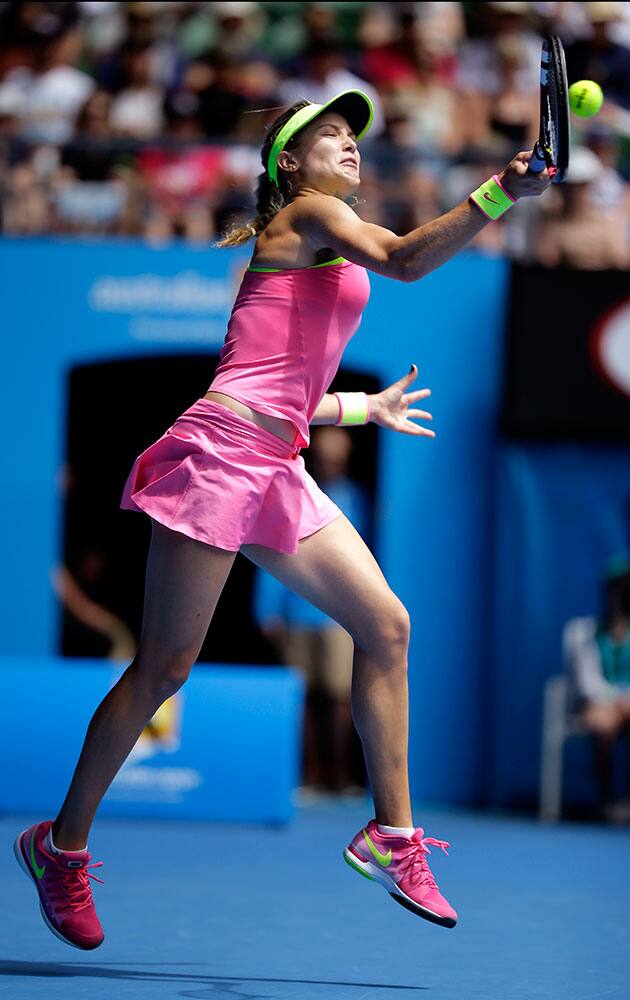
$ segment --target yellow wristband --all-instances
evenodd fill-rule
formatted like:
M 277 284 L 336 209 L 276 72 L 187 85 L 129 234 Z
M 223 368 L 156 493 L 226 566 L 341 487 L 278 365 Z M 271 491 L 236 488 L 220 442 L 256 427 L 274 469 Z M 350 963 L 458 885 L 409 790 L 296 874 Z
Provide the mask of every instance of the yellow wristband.
M 369 420 L 370 411 L 368 398 L 365 392 L 352 392 L 348 393 L 338 392 L 334 392 L 339 404 L 339 416 L 336 422 L 336 426 L 343 426 L 363 424 L 367 423 Z
M 507 192 L 496 174 L 471 193 L 469 198 L 489 219 L 494 220 L 502 216 L 517 200 Z

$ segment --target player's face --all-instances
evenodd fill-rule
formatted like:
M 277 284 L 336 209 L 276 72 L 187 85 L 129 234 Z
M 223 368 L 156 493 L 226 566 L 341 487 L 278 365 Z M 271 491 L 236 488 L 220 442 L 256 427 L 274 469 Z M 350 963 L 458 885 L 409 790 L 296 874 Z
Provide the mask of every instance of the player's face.
M 355 136 L 349 124 L 339 113 L 327 112 L 305 129 L 298 147 L 294 150 L 292 156 L 299 164 L 299 169 L 296 174 L 297 186 L 315 189 L 321 192 L 344 198 L 355 191 L 360 183 L 360 157 Z

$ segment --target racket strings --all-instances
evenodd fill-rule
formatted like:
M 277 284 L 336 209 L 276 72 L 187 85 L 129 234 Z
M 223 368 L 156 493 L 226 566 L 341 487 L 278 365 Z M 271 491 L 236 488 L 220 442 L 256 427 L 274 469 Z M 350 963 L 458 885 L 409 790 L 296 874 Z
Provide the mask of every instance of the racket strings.
M 550 79 L 549 94 L 550 107 L 549 124 L 550 124 L 549 133 L 550 152 L 555 166 L 558 162 L 558 135 L 556 122 L 559 120 L 560 110 L 558 96 L 560 83 L 557 76 L 556 69 L 556 63 L 552 61 L 550 67 L 550 71 L 549 75 Z

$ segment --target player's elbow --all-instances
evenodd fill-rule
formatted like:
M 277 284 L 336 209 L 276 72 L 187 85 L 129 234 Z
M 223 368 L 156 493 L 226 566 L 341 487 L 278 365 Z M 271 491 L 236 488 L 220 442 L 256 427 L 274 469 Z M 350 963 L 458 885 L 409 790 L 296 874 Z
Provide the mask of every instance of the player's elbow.
M 418 272 L 417 264 L 413 269 L 409 265 L 409 261 L 401 260 L 396 263 L 396 272 L 393 276 L 398 280 L 404 283 L 411 283 L 416 281 L 423 277 L 423 273 Z
M 398 264 L 398 270 L 397 279 L 404 283 L 410 283 L 417 280 L 417 276 L 411 274 L 404 261 L 403 261 Z
M 388 248 L 388 267 L 389 275 L 396 280 L 405 283 L 410 283 L 418 279 L 417 269 L 411 268 L 407 250 L 401 237 L 398 237 L 395 243 Z
M 404 266 L 404 262 L 391 258 L 387 260 L 386 271 L 387 276 L 395 280 L 406 283 L 409 280 Z

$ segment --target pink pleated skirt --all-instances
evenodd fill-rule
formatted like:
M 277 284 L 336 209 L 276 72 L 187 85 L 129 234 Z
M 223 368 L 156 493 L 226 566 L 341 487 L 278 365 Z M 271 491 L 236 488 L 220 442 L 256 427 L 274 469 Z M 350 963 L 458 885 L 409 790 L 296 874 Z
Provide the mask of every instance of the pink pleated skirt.
M 190 537 L 230 551 L 238 551 L 241 545 L 254 543 L 292 554 L 297 552 L 298 540 L 313 533 L 340 515 L 342 511 L 319 487 L 306 470 L 299 450 L 268 430 L 243 417 L 216 401 L 200 398 L 179 417 L 166 432 L 136 458 L 126 481 L 120 505 L 122 509 L 143 511 L 159 522 Z

